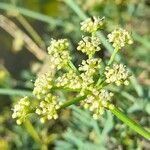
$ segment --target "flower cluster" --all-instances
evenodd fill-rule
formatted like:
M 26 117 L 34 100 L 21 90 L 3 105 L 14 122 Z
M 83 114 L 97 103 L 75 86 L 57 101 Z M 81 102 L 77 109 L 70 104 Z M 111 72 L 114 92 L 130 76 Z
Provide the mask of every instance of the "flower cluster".
M 85 72 L 90 75 L 94 75 L 96 71 L 98 71 L 100 68 L 101 59 L 95 58 L 89 58 L 91 59 L 83 60 L 81 64 L 80 66 L 79 64 L 79 71 L 81 71 Z
M 53 72 L 49 71 L 51 72 L 48 72 L 39 76 L 36 80 L 34 84 L 33 95 L 37 97 L 39 99 L 40 99 L 47 94 L 52 87 L 53 76 L 54 76 Z
M 57 69 L 61 69 L 63 67 L 68 64 L 68 63 L 71 59 L 70 55 L 69 54 L 68 47 L 69 49 L 69 43 L 67 39 L 61 39 L 57 40 L 53 39 L 52 40 L 49 47 L 48 48 L 48 52 L 51 57 L 52 61 L 57 67 Z
M 81 105 L 85 106 L 83 107 L 87 109 L 89 109 L 92 113 L 93 111 L 93 117 L 94 119 L 98 119 L 104 112 L 105 107 L 106 108 L 113 109 L 113 104 L 110 104 L 111 99 L 113 95 L 114 94 L 105 90 L 104 90 L 99 91 L 101 92 L 97 91 L 91 94 L 94 94 L 92 95 L 88 95 L 86 99 L 85 100 L 81 102 Z
M 81 64 L 80 66 L 79 64 L 79 68 L 78 68 L 81 72 L 80 76 L 82 80 L 82 84 L 80 94 L 83 95 L 84 95 L 84 91 L 89 90 L 87 91 L 91 91 L 93 88 L 94 79 L 96 74 L 98 74 L 100 67 L 101 59 L 93 58 L 89 58 L 91 59 L 83 60 Z
M 76 74 L 77 73 L 72 70 L 68 71 L 70 72 L 65 73 L 61 76 L 56 79 L 56 86 L 59 87 L 66 87 L 72 89 L 80 89 L 81 87 L 81 82 L 82 82 L 81 78 Z
M 99 46 L 101 42 L 100 42 L 99 38 L 98 38 L 94 36 L 91 37 L 87 36 L 85 37 L 83 37 L 81 41 L 79 41 L 78 45 L 77 50 L 81 51 L 91 57 L 92 56 L 96 53 L 95 52 L 100 50 L 100 47 Z
M 112 33 L 108 34 L 108 38 L 109 42 L 110 42 L 114 43 L 112 44 L 115 49 L 119 50 L 127 44 L 132 44 L 133 42 L 131 37 L 129 33 L 125 30 L 121 28 L 117 29 L 115 29 Z
M 80 88 L 80 94 L 83 93 L 82 95 L 84 95 L 83 91 L 88 90 L 90 90 L 91 87 L 90 86 L 93 82 L 94 84 L 94 79 L 93 79 L 95 74 L 99 71 L 100 67 L 101 59 L 94 58 L 90 58 L 92 59 L 83 60 L 81 64 L 78 69 L 78 70 L 82 73 L 78 74 L 73 70 L 69 70 L 69 72 L 65 73 L 61 76 L 56 79 L 56 86 L 59 87 L 65 87 L 67 88 L 79 90 Z
M 83 37 L 81 41 L 79 41 L 78 45 L 77 50 L 81 51 L 87 55 L 90 57 L 88 58 L 92 58 L 92 57 L 95 53 L 96 52 L 100 50 L 101 49 L 99 45 L 101 44 L 100 39 L 95 35 L 97 34 L 95 34 L 98 29 L 102 28 L 102 27 L 104 23 L 104 18 L 101 19 L 97 17 L 93 17 L 93 19 L 91 18 L 86 19 L 85 21 L 81 22 L 81 30 L 83 30 L 85 32 L 91 33 L 91 36 L 87 36 Z
M 53 119 L 57 119 L 58 117 L 57 110 L 60 108 L 61 104 L 62 103 L 58 102 L 58 97 L 53 95 L 49 93 L 50 94 L 46 95 L 45 99 L 40 102 L 39 106 L 36 110 L 35 112 L 39 115 L 41 116 L 40 122 L 41 121 L 43 123 L 47 120 Z
M 30 111 L 30 102 L 28 97 L 27 96 L 21 99 L 20 100 L 17 104 L 14 105 L 13 111 L 12 118 L 17 119 L 16 122 L 18 125 L 22 124 L 25 120 Z
M 106 82 L 109 83 L 114 83 L 118 86 L 122 85 L 120 84 L 128 85 L 129 83 L 129 78 L 130 74 L 128 70 L 127 70 L 125 65 L 121 64 L 117 65 L 119 64 L 113 64 L 113 66 L 111 69 L 108 65 L 105 69 Z
M 61 107 L 60 99 L 58 98 L 57 93 L 55 89 L 59 90 L 63 89 L 64 90 L 74 91 L 78 92 L 76 96 L 87 97 L 82 100 L 80 104 L 91 111 L 93 114 L 93 118 L 97 119 L 103 114 L 105 109 L 113 109 L 114 107 L 111 101 L 113 94 L 110 92 L 105 90 L 105 86 L 114 83 L 118 86 L 122 84 L 129 85 L 129 78 L 130 74 L 125 65 L 121 64 L 113 64 L 114 57 L 117 51 L 114 50 L 113 57 L 111 57 L 109 63 L 105 66 L 101 66 L 101 59 L 95 58 L 94 54 L 100 50 L 100 41 L 95 33 L 98 29 L 102 27 L 103 23 L 103 19 L 98 18 L 94 17 L 93 19 L 90 18 L 81 23 L 81 30 L 86 32 L 91 33 L 91 36 L 84 36 L 78 44 L 77 50 L 81 51 L 87 55 L 88 55 L 88 59 L 82 61 L 80 65 L 79 64 L 77 69 L 72 62 L 69 53 L 69 43 L 67 39 L 62 39 L 58 40 L 52 39 L 48 51 L 49 57 L 51 61 L 51 67 L 50 71 L 44 74 L 39 76 L 36 80 L 34 84 L 33 94 L 39 101 L 37 107 L 33 106 L 32 111 L 39 115 L 42 123 L 48 120 L 58 118 L 58 109 L 68 106 L 68 102 Z M 128 32 L 122 29 L 117 29 L 108 35 L 109 41 L 113 43 L 113 47 L 118 50 L 125 46 L 125 44 L 131 44 L 132 40 Z M 30 103 L 27 96 L 19 101 L 19 103 L 14 106 L 14 112 L 12 116 L 13 118 L 17 118 L 17 123 L 20 124 L 24 121 L 30 110 Z M 71 103 L 69 100 L 69 106 Z
M 98 17 L 93 16 L 95 17 L 91 18 L 87 18 L 85 21 L 81 22 L 81 30 L 85 32 L 92 33 L 96 32 L 98 29 L 102 28 L 103 24 L 104 24 L 103 20 L 105 19 L 103 17 L 102 19 Z

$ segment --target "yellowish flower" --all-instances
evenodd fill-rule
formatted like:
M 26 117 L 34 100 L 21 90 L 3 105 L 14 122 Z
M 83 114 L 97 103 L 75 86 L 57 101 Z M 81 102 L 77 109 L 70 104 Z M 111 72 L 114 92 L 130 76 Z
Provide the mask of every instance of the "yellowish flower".
M 81 30 L 85 32 L 92 33 L 96 32 L 98 29 L 102 28 L 102 27 L 104 23 L 104 18 L 95 17 L 95 15 L 93 18 L 89 18 L 82 22 L 81 23 Z
M 52 87 L 53 85 L 52 86 L 53 76 L 54 76 L 53 72 L 49 71 L 51 72 L 48 72 L 44 74 L 39 76 L 36 80 L 34 84 L 33 95 L 34 95 L 39 99 L 43 97 L 41 96 L 45 96 L 49 91 Z
M 91 37 L 87 36 L 85 37 L 83 37 L 81 41 L 79 41 L 78 45 L 77 50 L 81 51 L 90 57 L 92 57 L 95 53 L 95 52 L 100 50 L 100 46 L 99 46 L 101 43 L 99 39 L 100 38 L 98 38 L 94 36 Z
M 28 97 L 27 96 L 21 99 L 20 100 L 16 105 L 15 103 L 13 110 L 12 108 L 13 111 L 12 118 L 17 119 L 16 122 L 18 125 L 22 124 L 25 120 L 28 114 L 29 114 L 30 108 L 30 102 Z
M 60 78 L 59 76 L 56 80 L 56 86 L 59 87 L 66 87 L 72 89 L 80 89 L 82 85 L 82 83 L 81 85 L 82 81 L 80 77 L 72 70 L 68 71 L 70 72 L 64 73 Z
M 109 42 L 112 42 L 113 43 L 113 47 L 118 50 L 119 50 L 127 44 L 132 44 L 133 42 L 131 37 L 129 33 L 125 30 L 121 28 L 117 29 L 115 29 L 112 33 L 108 34 L 108 38 Z
M 57 110 L 60 108 L 61 104 L 62 103 L 58 102 L 58 97 L 51 94 L 48 94 L 45 98 L 45 99 L 40 102 L 39 106 L 36 110 L 36 113 L 41 116 L 40 122 L 41 121 L 43 124 L 46 120 L 57 119 L 58 117 Z
M 101 116 L 104 112 L 105 108 L 110 108 L 110 106 L 112 110 L 113 109 L 113 105 L 110 105 L 110 102 L 113 95 L 114 94 L 110 92 L 109 94 L 109 92 L 105 90 L 101 90 L 100 92 L 95 89 L 96 91 L 95 90 L 93 94 L 89 94 L 85 100 L 81 102 L 81 105 L 85 106 L 83 107 L 87 109 L 89 109 L 92 113 L 93 111 L 93 118 L 96 119 L 100 118 Z M 94 95 L 95 94 L 97 95 Z
M 57 67 L 57 69 L 61 69 L 61 68 L 66 66 L 71 59 L 71 57 L 70 57 L 68 49 L 69 49 L 69 43 L 67 39 L 61 39 L 57 40 L 53 39 L 52 40 L 49 47 L 48 48 L 48 52 L 51 57 L 52 61 Z
M 118 86 L 122 85 L 120 84 L 128 85 L 129 83 L 129 78 L 130 74 L 128 70 L 127 70 L 125 65 L 121 64 L 113 64 L 113 67 L 112 68 L 108 66 L 108 67 L 105 68 L 106 72 L 105 70 L 106 82 L 109 83 L 114 83 Z

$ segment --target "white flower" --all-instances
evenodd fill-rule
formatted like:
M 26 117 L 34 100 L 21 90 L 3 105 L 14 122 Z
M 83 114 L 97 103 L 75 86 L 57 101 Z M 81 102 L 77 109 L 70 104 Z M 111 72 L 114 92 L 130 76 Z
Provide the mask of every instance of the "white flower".
M 48 48 L 48 52 L 49 54 L 53 53 L 54 49 L 55 50 L 59 52 L 63 51 L 67 49 L 68 49 L 69 45 L 69 43 L 67 39 L 60 39 L 58 40 L 52 39 L 50 43 L 50 46 Z
M 131 37 L 129 33 L 125 30 L 121 28 L 114 30 L 112 33 L 108 34 L 108 38 L 109 42 L 112 42 L 113 43 L 113 47 L 118 50 L 119 50 L 127 44 L 132 44 L 133 42 Z
M 16 122 L 18 125 L 22 124 L 25 120 L 28 114 L 29 114 L 30 108 L 30 102 L 28 97 L 27 96 L 21 99 L 20 100 L 16 105 L 15 103 L 13 110 L 12 108 L 13 112 L 12 117 L 14 120 L 16 118 L 17 119 Z
M 112 96 L 113 96 L 113 93 L 109 92 L 105 90 L 101 90 L 100 92 L 95 89 L 92 94 L 89 94 L 85 100 L 81 102 L 81 105 L 85 106 L 84 107 L 84 108 L 88 109 L 93 113 L 93 117 L 94 119 L 98 119 L 104 112 L 105 108 L 112 109 L 114 108 L 113 104 L 110 104 Z M 95 94 L 97 95 L 94 95 Z
M 100 49 L 99 45 L 102 43 L 100 42 L 99 38 L 98 38 L 94 36 L 91 37 L 87 36 L 85 37 L 83 37 L 81 41 L 79 41 L 78 45 L 77 50 L 81 51 L 90 57 L 94 55 L 96 51 L 99 51 Z
M 61 104 L 62 103 L 58 102 L 58 100 L 57 96 L 51 95 L 53 94 L 49 94 L 47 95 L 46 95 L 45 99 L 40 102 L 39 106 L 36 110 L 36 113 L 41 116 L 41 119 L 40 119 L 43 124 L 46 120 L 54 119 L 57 119 L 58 117 L 57 110 L 60 108 Z
M 82 22 L 81 23 L 81 29 L 82 31 L 91 33 L 95 32 L 99 29 L 102 28 L 102 27 L 104 23 L 104 18 L 100 19 L 99 17 L 92 17 L 94 18 L 89 18 Z
M 33 95 L 37 97 L 39 99 L 43 97 L 41 96 L 45 96 L 49 91 L 52 87 L 53 85 L 52 86 L 53 76 L 54 76 L 53 72 L 49 71 L 51 72 L 48 72 L 39 76 L 36 80 L 34 84 Z
M 61 69 L 63 67 L 68 64 L 68 63 L 71 59 L 70 55 L 69 54 L 68 47 L 69 49 L 69 43 L 67 39 L 61 39 L 57 40 L 53 39 L 52 40 L 49 47 L 48 48 L 48 52 L 51 57 L 53 64 L 55 64 L 57 67 L 57 69 Z
M 94 74 L 98 71 L 99 71 L 100 67 L 101 59 L 95 58 L 89 58 L 91 59 L 83 60 L 81 64 L 80 66 L 79 64 L 79 71 L 87 72 L 87 74 L 92 76 Z
M 84 91 L 86 90 L 90 90 L 89 91 L 93 88 L 94 79 L 97 72 L 98 74 L 100 67 L 101 59 L 94 58 L 90 58 L 86 60 L 83 60 L 82 62 L 80 66 L 79 64 L 79 71 L 83 71 L 82 72 L 80 75 L 80 76 L 82 80 L 82 88 L 80 94 L 83 95 L 84 95 Z
M 66 87 L 72 89 L 80 89 L 82 84 L 81 85 L 82 81 L 81 78 L 72 70 L 68 71 L 70 72 L 64 73 L 60 78 L 59 76 L 56 80 L 56 86 L 59 87 Z
M 130 75 L 129 71 L 127 70 L 125 65 L 121 64 L 117 65 L 119 64 L 113 64 L 113 67 L 112 68 L 108 67 L 105 68 L 105 70 L 106 70 L 104 74 L 105 74 L 106 78 L 106 83 L 114 83 L 118 86 L 122 85 L 120 84 L 128 85 L 129 83 L 129 79 L 128 79 Z

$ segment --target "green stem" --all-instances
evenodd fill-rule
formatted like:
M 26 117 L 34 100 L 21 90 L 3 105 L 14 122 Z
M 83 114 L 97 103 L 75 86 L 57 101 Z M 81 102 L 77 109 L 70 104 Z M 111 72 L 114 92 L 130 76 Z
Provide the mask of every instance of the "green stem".
M 121 111 L 117 108 L 115 107 L 114 109 L 110 110 L 113 114 L 127 125 L 132 129 L 137 132 L 137 133 L 141 135 L 147 139 L 150 140 L 150 132 L 149 132 L 142 127 L 134 121 L 127 116 Z M 67 107 L 73 104 L 75 104 L 86 98 L 86 96 L 81 96 L 66 102 L 62 105 L 60 109 L 62 109 Z
M 113 52 L 107 65 L 109 65 L 107 66 L 111 65 L 114 60 L 116 55 L 118 51 L 116 48 Z M 96 84 L 96 86 L 99 86 L 101 82 L 104 82 L 105 81 L 104 70 L 103 70 L 102 74 L 99 78 Z
M 87 15 L 78 7 L 79 6 L 75 4 L 77 3 L 73 0 L 64 0 L 65 3 L 73 10 L 74 10 L 74 11 L 80 18 L 81 19 L 83 20 L 87 18 Z
M 61 109 L 65 108 L 73 104 L 75 104 L 86 98 L 86 96 L 81 96 L 76 98 L 75 98 L 71 100 L 65 102 L 60 108 Z
M 4 95 L 17 96 L 25 96 L 34 97 L 34 94 L 33 96 L 32 91 L 23 90 L 15 89 L 1 88 L 0 89 L 0 95 Z M 79 92 L 80 90 L 81 89 L 76 89 L 74 90 L 69 88 L 61 87 L 53 87 L 52 90 L 57 90 L 69 92 Z
M 111 65 L 114 60 L 116 55 L 118 51 L 119 50 L 115 49 L 112 54 L 110 59 L 107 65 Z
M 14 89 L 10 89 L 0 88 L 0 95 L 16 95 L 21 96 L 25 95 L 28 96 L 33 97 L 33 95 L 31 91 L 22 90 Z
M 103 73 L 102 72 L 102 76 L 101 74 L 96 84 L 97 88 L 100 84 L 101 83 L 105 80 L 105 77 Z
M 65 92 L 80 92 L 80 89 L 76 89 L 66 88 L 63 86 L 59 87 L 55 87 L 55 86 L 51 89 L 52 91 L 59 90 Z
M 149 132 L 146 130 L 141 126 L 127 116 L 121 111 L 117 108 L 115 107 L 114 109 L 110 110 L 113 114 L 127 125 L 132 129 L 147 139 L 150 140 L 150 132 Z
M 78 71 L 74 64 L 73 65 L 72 61 L 69 61 L 69 67 L 73 70 L 78 73 Z
M 42 142 L 41 143 L 41 138 L 39 136 L 37 132 L 31 123 L 30 120 L 26 119 L 24 123 L 24 125 L 26 129 L 31 136 L 37 143 L 41 144 Z

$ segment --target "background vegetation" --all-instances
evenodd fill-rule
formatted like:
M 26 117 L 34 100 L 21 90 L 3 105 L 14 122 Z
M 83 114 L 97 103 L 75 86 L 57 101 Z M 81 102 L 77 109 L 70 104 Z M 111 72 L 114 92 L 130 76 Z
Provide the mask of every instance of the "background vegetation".
M 115 87 L 110 88 L 115 94 L 114 103 L 123 109 L 125 113 L 138 122 L 144 127 L 148 129 L 150 125 L 150 78 L 150 69 L 149 65 L 150 61 L 150 27 L 150 4 L 149 0 L 64 0 L 60 1 L 52 0 L 0 0 L 0 150 L 15 149 L 15 150 L 26 149 L 43 149 L 70 150 L 74 149 L 87 150 L 108 150 L 125 150 L 146 150 L 150 149 L 150 143 L 145 139 L 133 131 L 115 117 L 109 111 L 98 121 L 93 120 L 89 112 L 75 106 L 61 112 L 60 117 L 57 121 L 51 121 L 45 124 L 38 122 L 34 116 L 30 119 L 41 139 L 42 143 L 37 140 L 36 133 L 31 133 L 30 126 L 28 122 L 23 126 L 16 125 L 15 121 L 11 119 L 11 109 L 13 104 L 22 96 L 27 95 L 31 96 L 34 82 L 36 75 L 45 72 L 48 68 L 48 59 L 43 59 L 47 54 L 47 47 L 51 38 L 68 38 L 72 44 L 72 53 L 74 57 L 74 63 L 76 64 L 82 60 L 85 56 L 74 49 L 82 34 L 79 30 L 80 26 L 79 22 L 89 16 L 105 16 L 107 22 L 105 25 L 107 33 L 119 26 L 124 28 L 131 32 L 134 40 L 134 44 L 124 50 L 117 56 L 116 60 L 124 62 L 132 70 L 133 74 L 130 86 L 123 89 L 119 89 Z M 105 40 L 105 33 L 101 33 L 100 38 L 103 44 L 102 51 L 97 54 L 106 60 L 112 53 L 112 48 Z M 60 96 L 65 98 L 65 94 Z

